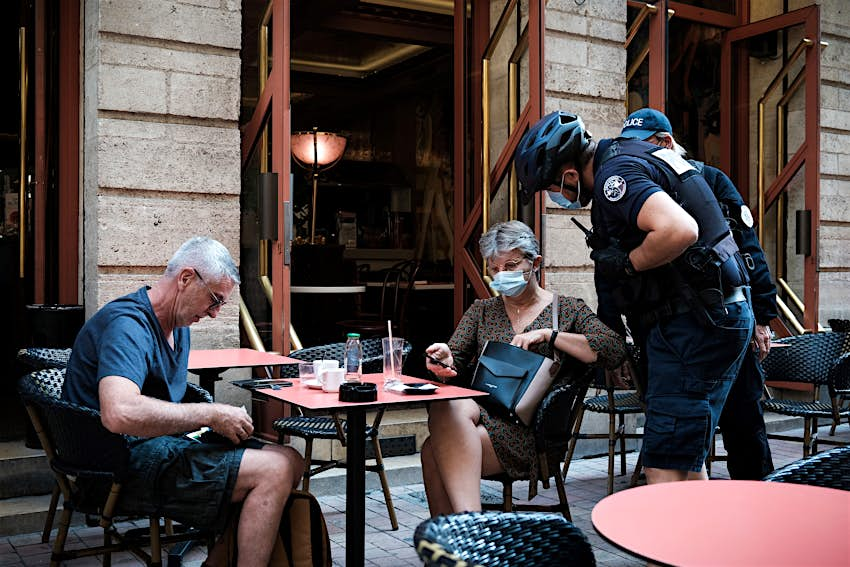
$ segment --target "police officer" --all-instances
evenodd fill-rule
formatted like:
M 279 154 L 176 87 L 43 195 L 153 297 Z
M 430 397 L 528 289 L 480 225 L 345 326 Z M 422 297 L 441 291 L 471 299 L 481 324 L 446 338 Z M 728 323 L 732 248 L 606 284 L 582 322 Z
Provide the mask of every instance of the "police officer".
M 719 421 L 727 454 L 727 466 L 732 479 L 759 480 L 774 470 L 766 431 L 761 403 L 764 381 L 764 375 L 760 362 L 770 351 L 770 321 L 777 316 L 776 292 L 763 251 L 753 228 L 753 216 L 730 179 L 720 170 L 694 160 L 687 160 L 702 174 L 718 201 L 748 269 L 752 294 L 752 306 L 756 322 L 752 347 L 747 353 L 727 399 Z M 684 157 L 686 150 L 673 139 L 671 123 L 664 114 L 652 108 L 643 108 L 629 115 L 624 124 L 619 138 L 639 139 L 670 149 Z
M 596 144 L 577 115 L 557 110 L 541 119 L 522 137 L 514 158 L 524 201 L 529 201 L 535 192 L 545 189 L 562 208 L 578 208 L 594 200 L 591 214 L 594 230 L 587 243 L 592 246 L 600 319 L 622 330 L 619 314 L 625 316 L 637 344 L 643 348 L 642 366 L 647 377 L 645 430 L 642 450 L 648 484 L 706 477 L 704 464 L 722 408 L 750 341 L 753 323 L 746 269 L 715 198 L 697 170 L 673 151 L 637 140 L 605 139 Z

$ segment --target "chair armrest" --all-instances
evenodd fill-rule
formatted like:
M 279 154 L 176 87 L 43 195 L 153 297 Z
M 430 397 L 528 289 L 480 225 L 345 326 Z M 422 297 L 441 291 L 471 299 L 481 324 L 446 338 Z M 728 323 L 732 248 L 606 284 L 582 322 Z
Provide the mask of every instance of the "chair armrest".
M 845 353 L 837 359 L 829 371 L 828 378 L 828 384 L 830 396 L 834 398 L 836 394 L 850 394 L 850 353 Z
M 212 403 L 213 399 L 209 392 L 196 384 L 189 382 L 187 384 L 187 388 L 181 403 Z

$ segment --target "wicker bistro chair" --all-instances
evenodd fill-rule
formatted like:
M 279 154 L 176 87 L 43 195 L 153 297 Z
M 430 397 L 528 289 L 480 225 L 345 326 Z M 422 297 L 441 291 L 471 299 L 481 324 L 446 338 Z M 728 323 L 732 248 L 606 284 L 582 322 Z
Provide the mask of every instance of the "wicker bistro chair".
M 614 470 L 617 441 L 620 443 L 620 475 L 626 475 L 626 439 L 642 439 L 643 435 L 639 433 L 627 433 L 625 429 L 625 416 L 629 414 L 644 414 L 644 407 L 640 399 L 640 394 L 637 390 L 623 391 L 617 390 L 611 380 L 606 377 L 605 372 L 600 370 L 597 375 L 597 390 L 604 388 L 607 392 L 586 399 L 579 410 L 572 433 L 562 472 L 564 480 L 566 479 L 577 441 L 581 439 L 608 439 L 608 470 L 607 489 L 609 496 L 614 490 Z M 607 433 L 580 433 L 585 412 L 608 414 L 609 424 Z M 636 486 L 641 469 L 640 455 L 631 479 L 630 486 Z
M 515 481 L 529 479 L 526 477 L 514 478 L 505 473 L 487 476 L 483 480 L 500 482 L 503 486 L 502 501 L 497 503 L 487 502 L 482 504 L 484 509 L 508 512 L 517 511 L 541 511 L 562 513 L 567 519 L 571 518 L 569 506 L 563 479 L 560 473 L 560 459 L 566 451 L 570 433 L 572 429 L 579 409 L 592 377 L 593 370 L 584 369 L 570 382 L 557 386 L 541 401 L 534 418 L 533 427 L 540 474 L 539 478 L 544 488 L 549 489 L 549 477 L 554 478 L 559 499 L 558 503 L 549 505 L 525 503 L 517 503 L 513 501 L 512 486 Z
M 345 468 L 345 462 L 339 459 L 319 460 L 312 457 L 313 442 L 317 439 L 338 440 L 344 447 L 346 443 L 347 422 L 335 413 L 331 416 L 313 416 L 302 414 L 280 418 L 273 423 L 273 428 L 278 434 L 280 443 L 284 441 L 285 436 L 299 437 L 305 439 L 305 465 L 302 483 L 302 490 L 309 491 L 310 478 L 332 468 Z M 379 428 L 384 412 L 383 408 L 378 410 L 372 424 L 366 427 L 366 439 L 372 442 L 375 456 L 375 465 L 366 465 L 366 470 L 377 473 L 379 476 L 392 529 L 397 530 L 398 524 L 384 467 L 379 438 Z M 306 361 L 324 359 L 343 359 L 345 343 L 333 344 L 305 348 L 289 353 L 290 357 Z M 383 371 L 383 352 L 380 338 L 362 340 L 364 354 L 363 361 L 363 373 L 378 373 Z M 412 348 L 411 344 L 405 340 L 402 357 L 406 359 Z M 295 372 L 297 377 L 297 366 Z
M 769 438 L 803 442 L 803 458 L 816 453 L 818 442 L 831 445 L 844 444 L 838 441 L 818 438 L 818 419 L 830 419 L 837 424 L 843 416 L 850 418 L 850 407 L 840 399 L 839 392 L 850 390 L 850 355 L 841 356 L 846 333 L 827 332 L 789 337 L 776 341 L 790 346 L 782 348 L 773 348 L 763 362 L 767 382 L 793 382 L 812 385 L 811 393 L 806 400 L 769 398 L 763 401 L 764 410 L 785 415 L 804 418 L 804 432 L 802 437 L 768 433 Z M 820 402 L 820 388 L 823 384 L 828 387 L 830 402 Z
M 765 481 L 795 483 L 850 491 L 850 447 L 842 446 L 796 461 L 774 471 L 764 478 Z
M 45 451 L 50 466 L 54 473 L 64 500 L 62 516 L 51 556 L 50 566 L 55 567 L 65 560 L 94 555 L 104 555 L 104 565 L 110 565 L 112 551 L 131 551 L 150 565 L 161 565 L 161 545 L 181 541 L 209 539 L 209 535 L 198 530 L 161 534 L 160 517 L 149 516 L 149 530 L 135 529 L 120 533 L 113 522 L 116 513 L 133 518 L 140 515 L 130 510 L 122 510 L 120 497 L 121 485 L 128 457 L 128 446 L 126 437 L 109 432 L 103 427 L 99 412 L 59 399 L 66 369 L 43 369 L 24 376 L 19 380 L 19 392 Z M 99 523 L 104 532 L 104 542 L 101 546 L 70 550 L 64 549 L 73 512 L 99 516 Z M 101 499 L 81 488 L 87 481 L 101 481 L 109 492 Z M 200 401 L 205 396 L 192 387 L 193 397 Z M 143 549 L 150 546 L 150 554 Z M 172 531 L 167 523 L 166 532 Z
M 33 370 L 39 370 L 49 368 L 66 368 L 71 352 L 71 348 L 53 348 L 31 347 L 19 350 L 16 356 L 17 360 Z
M 414 544 L 418 554 L 426 567 L 442 566 L 463 567 L 545 566 L 560 567 L 591 567 L 596 564 L 591 545 L 581 530 L 560 515 L 539 513 L 492 513 L 471 512 L 438 516 L 422 522 L 414 532 Z

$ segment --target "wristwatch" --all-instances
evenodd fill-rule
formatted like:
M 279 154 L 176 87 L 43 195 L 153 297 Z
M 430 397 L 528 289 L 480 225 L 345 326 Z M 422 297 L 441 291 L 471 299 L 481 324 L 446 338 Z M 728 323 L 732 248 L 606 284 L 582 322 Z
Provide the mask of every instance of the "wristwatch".
M 624 268 L 626 275 L 631 276 L 635 276 L 637 272 L 632 263 L 629 255 L 627 253 Z

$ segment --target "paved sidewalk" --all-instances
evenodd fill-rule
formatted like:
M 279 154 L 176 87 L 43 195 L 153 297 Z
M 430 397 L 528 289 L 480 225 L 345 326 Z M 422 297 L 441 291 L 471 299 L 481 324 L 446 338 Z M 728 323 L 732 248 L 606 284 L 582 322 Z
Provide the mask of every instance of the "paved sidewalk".
M 415 527 L 429 516 L 422 483 L 391 488 L 399 524 L 399 531 L 391 531 L 381 491 L 369 491 L 366 505 L 366 566 L 395 566 L 421 565 L 413 546 L 412 536 Z M 607 456 L 576 460 L 572 463 L 566 487 L 574 523 L 585 533 L 593 546 L 598 565 L 607 567 L 644 566 L 645 562 L 637 559 L 603 541 L 590 524 L 590 516 L 593 506 L 606 495 L 607 471 Z M 50 545 L 40 543 L 40 533 L 6 537 L 0 536 L 0 566 L 43 566 L 49 563 Z M 319 498 L 328 525 L 335 567 L 345 565 L 345 498 L 340 495 Z M 770 440 L 775 466 L 780 467 L 802 457 L 802 444 L 797 442 Z M 70 546 L 81 546 L 88 542 L 93 545 L 101 542 L 102 534 L 100 528 L 73 528 L 69 537 Z M 626 489 L 637 457 L 637 453 L 629 453 L 628 458 L 627 475 L 615 477 L 615 490 Z M 205 556 L 205 549 L 193 549 L 184 559 L 183 565 L 187 567 L 199 567 Z M 112 563 L 115 567 L 143 565 L 131 554 L 114 554 Z M 92 557 L 68 562 L 71 567 L 102 565 L 100 559 Z M 715 462 L 712 478 L 721 479 L 729 478 L 724 462 Z M 541 491 L 536 500 L 557 500 L 554 484 L 550 489 Z M 837 439 L 850 443 L 850 433 L 845 422 L 839 429 Z M 482 493 L 499 493 L 502 485 L 485 483 Z M 527 484 L 515 483 L 514 494 L 520 496 L 526 494 Z M 820 439 L 827 438 L 829 427 L 820 428 Z M 718 453 L 722 455 L 722 443 L 718 442 Z M 822 450 L 829 449 L 828 445 L 821 445 Z M 802 432 L 798 430 L 787 433 L 797 434 Z

